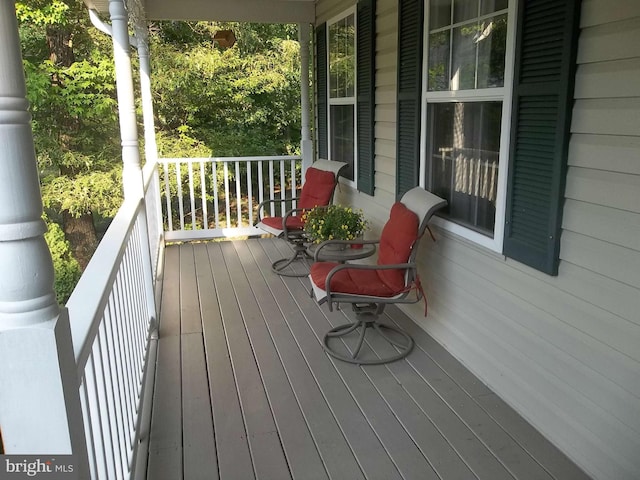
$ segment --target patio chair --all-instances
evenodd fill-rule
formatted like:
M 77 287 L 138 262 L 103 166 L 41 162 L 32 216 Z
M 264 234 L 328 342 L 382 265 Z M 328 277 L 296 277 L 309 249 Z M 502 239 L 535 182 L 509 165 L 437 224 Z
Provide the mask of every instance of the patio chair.
M 306 241 L 303 229 L 304 225 L 301 214 L 306 210 L 319 206 L 326 206 L 330 204 L 340 175 L 348 163 L 319 159 L 307 169 L 301 191 L 300 196 L 295 198 L 266 200 L 260 203 L 258 207 L 258 220 L 256 226 L 268 233 L 285 240 L 293 246 L 293 253 L 290 257 L 277 260 L 272 265 L 272 270 L 280 275 L 289 276 L 306 276 L 309 272 L 299 273 L 286 268 L 298 259 L 306 260 Z M 282 202 L 291 207 L 296 202 L 296 207 L 287 210 L 279 216 L 264 216 L 265 205 L 278 204 Z
M 397 327 L 378 320 L 388 303 L 414 303 L 424 299 L 426 312 L 426 302 L 417 271 L 416 258 L 419 242 L 428 226 L 431 216 L 446 205 L 447 201 L 417 186 L 403 195 L 400 201 L 391 206 L 390 216 L 383 229 L 379 240 L 358 240 L 353 243 L 377 243 L 379 253 L 376 265 L 323 262 L 314 262 L 310 268 L 311 292 L 319 303 L 328 302 L 329 310 L 333 312 L 333 304 L 350 303 L 356 315 L 356 321 L 332 328 L 324 337 L 323 344 L 328 354 L 343 361 L 359 364 L 380 364 L 402 359 L 411 352 L 414 342 L 410 335 Z M 373 330 L 393 346 L 396 353 L 382 358 L 368 359 L 358 358 L 368 330 Z M 350 357 L 340 353 L 330 344 L 352 334 L 357 335 L 357 342 Z

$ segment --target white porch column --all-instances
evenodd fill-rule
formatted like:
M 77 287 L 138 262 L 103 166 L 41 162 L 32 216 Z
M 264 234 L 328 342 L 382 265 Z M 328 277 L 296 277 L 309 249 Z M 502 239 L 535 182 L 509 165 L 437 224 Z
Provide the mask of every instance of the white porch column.
M 148 31 L 144 20 L 137 20 L 135 27 L 135 36 L 137 40 L 137 48 L 139 59 L 141 96 L 143 115 L 145 146 L 145 152 L 146 162 L 156 163 L 157 159 L 157 148 L 155 134 L 154 112 L 153 105 L 151 85 L 151 72 L 149 46 Z
M 78 381 L 67 312 L 59 308 L 53 288 L 54 274 L 51 257 L 43 235 L 47 228 L 42 218 L 42 203 L 23 71 L 14 0 L 0 0 L 0 119 L 0 222 L 0 429 L 7 454 L 77 454 L 82 479 L 88 470 Z
M 143 187 L 134 97 L 134 93 L 131 61 L 129 49 L 128 15 L 123 0 L 109 0 L 109 9 L 112 25 L 112 32 L 117 93 L 123 162 L 123 183 L 125 199 L 141 198 L 143 194 Z
M 301 148 L 303 172 L 303 179 L 305 170 L 313 163 L 313 143 L 311 139 L 310 122 L 311 109 L 310 102 L 309 52 L 310 44 L 310 25 L 307 23 L 299 23 L 299 32 L 300 56 L 301 62 Z

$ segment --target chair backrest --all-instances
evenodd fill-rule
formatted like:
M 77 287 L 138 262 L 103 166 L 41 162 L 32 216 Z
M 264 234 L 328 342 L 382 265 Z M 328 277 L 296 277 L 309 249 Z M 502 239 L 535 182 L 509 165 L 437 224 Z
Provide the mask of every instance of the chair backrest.
M 378 265 L 387 265 L 414 262 L 417 251 L 417 246 L 426 229 L 431 216 L 439 209 L 447 205 L 447 201 L 419 187 L 415 187 L 403 195 L 400 201 L 395 203 L 391 209 L 389 219 L 383 228 L 380 238 L 378 260 Z M 381 270 L 377 272 L 384 282 L 395 290 L 400 291 L 414 280 L 414 273 L 409 270 Z
M 313 163 L 306 171 L 305 178 L 297 205 L 297 208 L 310 209 L 316 206 L 326 206 L 331 202 L 340 173 L 348 165 L 343 162 L 332 161 L 321 159 Z

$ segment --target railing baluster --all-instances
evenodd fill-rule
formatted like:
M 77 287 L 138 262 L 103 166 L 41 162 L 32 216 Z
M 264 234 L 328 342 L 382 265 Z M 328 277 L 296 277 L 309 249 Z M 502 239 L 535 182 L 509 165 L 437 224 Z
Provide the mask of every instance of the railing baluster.
M 117 438 L 118 442 L 122 447 L 120 450 L 120 461 L 123 477 L 125 472 L 125 466 L 127 466 L 127 453 L 124 447 L 125 443 L 125 434 L 123 422 L 125 414 L 122 396 L 122 383 L 120 363 L 118 361 L 116 352 L 117 348 L 116 338 L 114 334 L 113 318 L 111 312 L 111 306 L 107 304 L 104 315 L 104 320 L 107 342 L 110 346 L 108 353 L 111 367 L 111 371 L 114 394 L 114 400 L 116 412 Z
M 297 196 L 297 185 L 296 178 L 295 161 L 291 159 L 290 163 L 291 177 L 291 197 L 294 198 Z M 297 201 L 293 201 L 291 209 L 292 208 L 296 208 L 297 206 Z
M 85 372 L 86 378 L 88 394 L 88 406 L 91 413 L 90 416 L 92 423 L 92 430 L 94 434 L 93 438 L 95 446 L 96 456 L 96 478 L 108 479 L 106 468 L 107 461 L 106 458 L 106 450 L 104 446 L 104 432 L 102 426 L 102 420 L 101 418 L 104 413 L 101 411 L 97 391 L 97 383 L 95 377 L 95 365 L 92 353 L 89 358 L 87 371 Z
M 93 356 L 97 366 L 96 371 L 96 379 L 99 386 L 98 391 L 98 397 L 104 413 L 103 418 L 103 430 L 105 437 L 105 455 L 107 458 L 107 469 L 109 472 L 109 478 L 116 478 L 117 463 L 117 457 L 116 450 L 119 446 L 117 441 L 114 437 L 116 428 L 113 419 L 115 412 L 113 406 L 113 400 L 110 396 L 110 373 L 108 368 L 108 355 L 104 341 L 104 325 L 101 321 L 94 346 L 94 352 Z
M 215 223 L 213 228 L 220 228 L 219 221 L 219 204 L 218 197 L 219 197 L 218 193 L 217 170 L 217 162 L 212 162 L 213 186 L 214 208 Z
M 173 229 L 171 199 L 170 189 L 169 172 L 168 164 L 166 163 L 163 165 L 164 169 L 165 191 L 165 197 L 167 214 L 169 231 L 173 231 Z
M 248 224 L 249 226 L 253 225 L 253 201 L 252 194 L 253 196 L 252 181 L 252 166 L 251 162 L 247 161 L 246 163 L 247 179 L 247 198 L 248 220 Z
M 226 228 L 231 228 L 230 219 L 231 212 L 230 214 L 229 184 L 229 180 L 228 163 L 224 162 L 224 177 L 225 197 L 225 201 L 226 223 Z
M 283 213 L 287 210 L 286 201 L 285 203 L 286 195 L 286 175 L 285 164 L 284 160 L 279 161 L 280 171 L 280 190 L 281 206 L 281 210 Z
M 242 217 L 241 219 L 242 211 L 242 202 L 241 181 L 241 177 L 239 165 L 238 161 L 234 162 L 235 166 L 236 188 L 236 195 L 237 217 L 237 226 L 238 228 L 242 226 Z
M 180 229 L 184 231 L 184 210 L 182 190 L 181 169 L 181 165 L 180 161 L 175 163 L 176 171 L 177 194 L 178 196 Z
M 275 202 L 273 202 L 275 199 L 275 189 L 274 170 L 274 166 L 273 161 L 269 161 L 269 199 L 272 200 L 270 203 L 270 215 L 273 216 L 275 215 Z
M 203 229 L 209 229 L 208 217 L 207 200 L 207 196 L 205 168 L 205 162 L 201 160 L 200 165 L 201 189 L 201 194 L 203 217 Z
M 264 195 L 263 174 L 263 161 L 259 161 L 258 164 L 258 186 L 259 194 L 258 203 L 260 203 L 264 201 Z M 260 212 L 258 212 L 258 215 L 260 215 Z
M 93 419 L 89 407 L 89 400 L 86 373 L 82 378 L 80 389 L 80 399 L 83 416 L 84 428 L 87 439 L 87 448 L 89 460 L 90 474 L 92 479 L 98 478 L 97 471 L 97 450 L 95 444 L 95 433 L 93 430 Z
M 192 224 L 191 229 L 194 230 L 196 229 L 196 215 L 194 187 L 193 172 L 193 163 L 188 161 L 189 190 L 190 196 L 191 214 Z

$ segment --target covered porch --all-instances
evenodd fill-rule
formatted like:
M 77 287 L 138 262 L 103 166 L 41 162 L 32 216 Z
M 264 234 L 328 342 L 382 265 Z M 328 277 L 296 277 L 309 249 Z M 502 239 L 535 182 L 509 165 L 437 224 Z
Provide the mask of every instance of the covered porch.
M 323 333 L 352 315 L 348 309 L 332 313 L 309 297 L 308 279 L 281 277 L 271 271 L 271 262 L 287 254 L 288 245 L 279 239 L 257 238 L 247 240 L 180 244 L 166 247 L 158 344 L 158 351 L 145 478 L 154 479 L 200 478 L 241 479 L 324 479 L 577 479 L 588 478 L 585 474 L 443 348 L 396 307 L 388 309 L 385 320 L 405 328 L 414 338 L 417 345 L 407 359 L 385 365 L 359 366 L 335 360 L 324 352 L 321 345 Z M 388 353 L 389 345 L 372 341 L 366 345 L 366 356 Z

